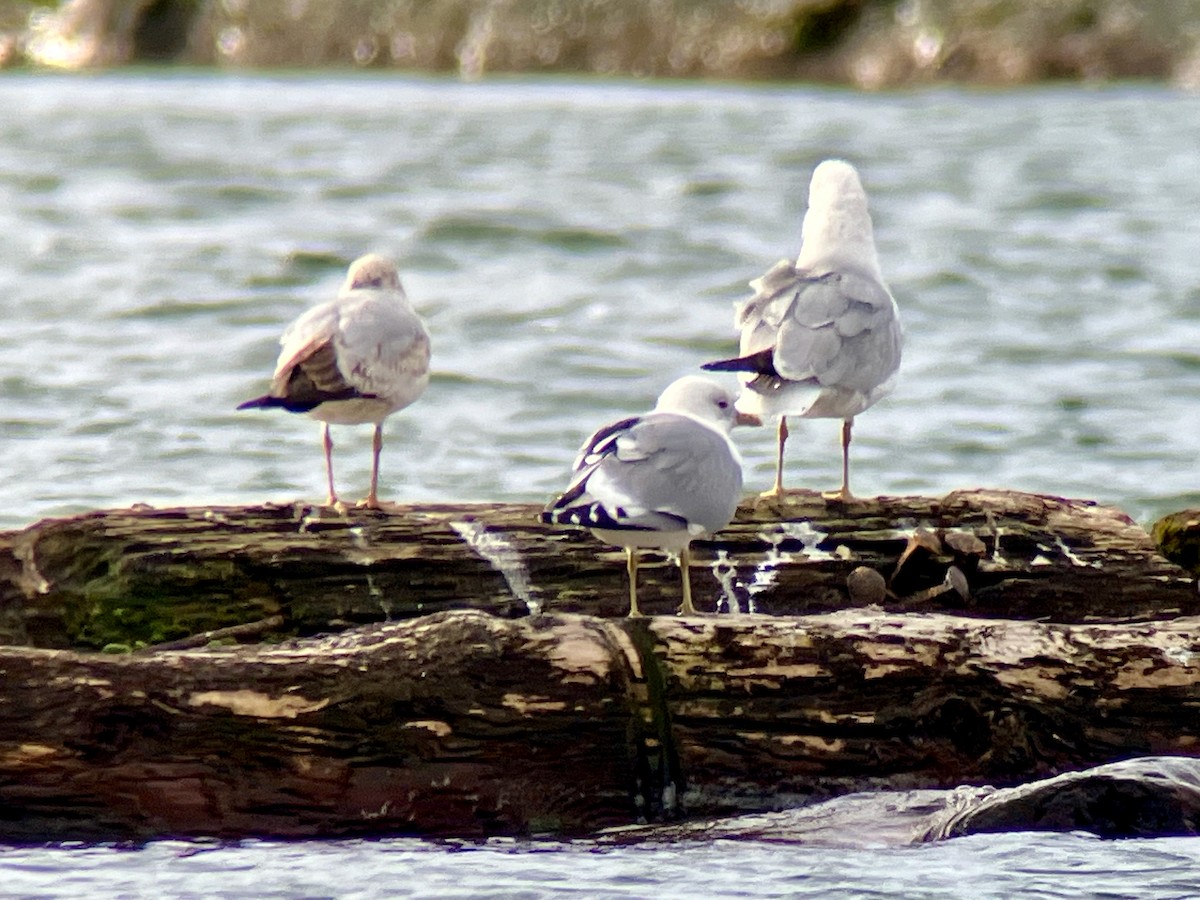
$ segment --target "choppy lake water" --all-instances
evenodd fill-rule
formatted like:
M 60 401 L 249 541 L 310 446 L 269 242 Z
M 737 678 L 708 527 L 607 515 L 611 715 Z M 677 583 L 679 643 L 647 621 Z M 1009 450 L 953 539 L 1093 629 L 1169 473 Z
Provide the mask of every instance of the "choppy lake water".
M 433 336 L 435 377 L 425 398 L 389 421 L 380 495 L 395 500 L 543 500 L 562 484 L 577 443 L 600 422 L 647 408 L 667 381 L 733 349 L 732 304 L 773 261 L 796 253 L 809 173 L 820 159 L 840 155 L 858 164 L 871 197 L 881 262 L 901 308 L 908 339 L 897 392 L 858 419 L 852 461 L 858 493 L 933 493 L 986 485 L 1093 498 L 1118 505 L 1142 521 L 1200 502 L 1196 457 L 1200 424 L 1200 97 L 1147 87 L 867 95 L 807 88 L 510 81 L 474 85 L 384 77 L 270 77 L 140 73 L 82 78 L 7 74 L 0 78 L 0 463 L 5 485 L 0 528 L 92 507 L 322 498 L 323 472 L 316 425 L 303 418 L 233 410 L 266 386 L 282 326 L 336 289 L 350 260 L 370 250 L 392 255 Z M 537 897 L 579 889 L 594 896 L 1189 896 L 1200 884 L 1196 841 L 1101 843 L 1081 836 L 1004 837 L 901 850 L 836 851 L 733 844 L 595 852 L 573 847 L 486 847 L 463 853 L 410 842 L 242 845 L 197 853 L 165 842 L 131 854 L 107 848 L 0 852 L 0 870 L 22 896 L 374 896 L 411 893 Z M 788 484 L 827 489 L 839 481 L 838 424 L 797 421 L 788 457 Z M 371 429 L 336 429 L 339 488 L 350 499 L 366 493 Z M 750 489 L 770 486 L 773 432 L 739 433 Z
M 932 493 L 984 484 L 1111 501 L 1141 520 L 1200 501 L 1196 464 L 1200 386 L 1200 98 L 1159 89 L 1051 89 L 874 96 L 803 89 L 524 82 L 465 85 L 443 81 L 130 75 L 84 78 L 8 75 L 0 81 L 0 429 L 0 466 L 6 485 L 0 525 L 99 506 L 322 497 L 323 471 L 315 423 L 281 413 L 234 412 L 235 403 L 264 389 L 283 324 L 336 289 L 348 261 L 371 249 L 393 255 L 433 335 L 435 378 L 424 399 L 389 422 L 381 494 L 399 500 L 543 499 L 561 484 L 578 441 L 604 420 L 646 408 L 667 381 L 734 347 L 731 307 L 750 279 L 797 249 L 808 178 L 816 161 L 837 154 L 858 163 L 871 197 L 882 264 L 900 304 L 907 336 L 902 378 L 894 395 L 860 417 L 854 436 L 854 484 L 860 493 Z M 825 489 L 839 480 L 836 421 L 797 423 L 788 459 L 788 483 Z M 370 428 L 337 429 L 339 483 L 350 498 L 366 493 Z M 750 488 L 770 486 L 773 433 L 741 432 Z
M 660 898 L 664 900 L 697 900 L 701 898 L 903 898 L 907 900 L 1048 898 L 1174 898 L 1188 900 L 1200 892 L 1200 839 L 1168 838 L 1107 842 L 1081 834 L 1011 835 L 965 837 L 941 844 L 896 848 L 835 849 L 724 841 L 600 850 L 585 844 L 495 841 L 481 846 L 434 845 L 410 839 L 291 843 L 247 842 L 235 845 L 198 845 L 164 840 L 137 851 L 94 847 L 0 850 L 5 895 L 25 897 L 220 898 L 368 898 L 391 897 L 482 898 Z

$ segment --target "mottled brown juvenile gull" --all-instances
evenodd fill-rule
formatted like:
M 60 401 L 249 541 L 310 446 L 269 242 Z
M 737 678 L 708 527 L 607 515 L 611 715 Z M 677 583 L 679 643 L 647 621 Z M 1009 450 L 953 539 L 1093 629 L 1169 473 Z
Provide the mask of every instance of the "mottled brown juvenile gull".
M 854 166 L 840 160 L 826 160 L 816 167 L 812 176 L 799 256 L 794 264 L 787 260 L 778 261 L 765 275 L 749 283 L 755 294 L 736 308 L 735 324 L 740 330 L 740 357 L 706 364 L 704 369 L 740 372 L 745 388 L 738 401 L 739 410 L 763 416 L 779 415 L 776 480 L 768 496 L 783 493 L 783 451 L 788 434 L 786 416 L 842 418 L 842 486 L 835 496 L 849 499 L 849 448 L 854 417 L 891 392 L 900 366 L 902 335 L 896 304 L 882 277 L 866 195 Z
M 631 616 L 640 615 L 637 599 L 638 548 L 646 547 L 678 553 L 682 584 L 681 614 L 694 614 L 689 575 L 691 541 L 699 535 L 715 533 L 730 523 L 742 493 L 741 457 L 729 438 L 730 429 L 738 424 L 759 424 L 757 418 L 736 411 L 734 393 L 700 376 L 687 376 L 668 385 L 652 411 L 602 427 L 585 442 L 574 464 L 574 476 L 566 490 L 542 511 L 542 522 L 587 527 L 602 541 L 626 548 Z
M 383 419 L 415 401 L 426 389 L 429 378 L 430 342 L 426 329 L 406 298 L 394 263 L 378 255 L 366 255 L 352 263 L 338 296 L 305 312 L 286 329 L 280 340 L 282 347 L 268 394 L 239 404 L 238 409 L 279 407 L 291 412 L 306 413 L 321 421 L 330 506 L 339 503 L 334 484 L 330 424 L 374 424 L 373 463 L 369 493 L 360 506 L 379 508 L 377 490 Z

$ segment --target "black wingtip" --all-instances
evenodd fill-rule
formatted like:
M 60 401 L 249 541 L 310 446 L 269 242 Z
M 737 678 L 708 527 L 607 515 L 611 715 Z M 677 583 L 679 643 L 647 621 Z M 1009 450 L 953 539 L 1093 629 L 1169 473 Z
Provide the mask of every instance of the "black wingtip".
M 300 400 L 269 395 L 265 395 L 241 403 L 235 409 L 240 410 L 258 408 L 279 408 L 292 413 L 307 413 L 314 409 L 322 403 L 331 399 L 335 400 L 346 399 L 346 397 L 339 395 L 329 395 L 323 399 L 307 400 Z M 374 395 L 362 395 L 356 394 L 353 396 L 369 397 L 373 399 Z
M 774 348 L 769 348 L 746 356 L 710 362 L 701 365 L 702 370 L 717 371 L 752 372 L 763 375 L 778 376 L 773 360 Z
M 707 371 L 740 371 L 744 370 L 743 360 L 740 358 L 733 358 L 724 360 L 714 361 L 702 364 L 700 368 Z
M 592 501 L 577 505 L 560 505 L 549 507 L 540 514 L 541 522 L 557 526 L 622 531 L 650 532 L 660 530 L 648 524 L 631 522 L 625 509 L 619 507 L 612 513 L 599 502 Z M 660 512 L 659 515 L 669 520 L 678 520 L 681 529 L 687 529 L 687 520 L 669 513 Z
M 235 409 L 242 410 L 254 408 L 265 408 L 278 405 L 278 398 L 274 398 L 268 395 L 263 395 L 240 403 Z
M 587 526 L 587 510 L 595 504 L 584 506 L 570 505 L 571 498 L 564 494 L 547 507 L 538 515 L 541 523 L 558 526 Z

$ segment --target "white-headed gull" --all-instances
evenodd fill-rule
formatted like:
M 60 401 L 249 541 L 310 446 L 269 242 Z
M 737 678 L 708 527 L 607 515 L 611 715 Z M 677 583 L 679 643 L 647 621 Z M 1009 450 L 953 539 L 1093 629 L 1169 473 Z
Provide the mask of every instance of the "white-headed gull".
M 699 535 L 716 533 L 732 520 L 742 493 L 741 457 L 729 438 L 730 429 L 738 424 L 759 424 L 757 418 L 737 411 L 733 392 L 701 376 L 687 376 L 668 385 L 652 411 L 602 427 L 585 442 L 574 464 L 574 476 L 565 491 L 542 511 L 542 522 L 588 527 L 602 541 L 626 548 L 631 615 L 640 615 L 637 599 L 638 548 L 648 547 L 678 553 L 682 582 L 681 614 L 695 614 L 690 588 L 690 542 Z
M 786 416 L 842 418 L 842 486 L 835 496 L 849 499 L 849 448 L 854 417 L 888 394 L 894 386 L 900 364 L 902 335 L 897 306 L 882 277 L 866 195 L 854 166 L 842 160 L 826 160 L 813 170 L 798 259 L 778 261 L 765 275 L 749 283 L 755 294 L 737 306 L 734 323 L 740 330 L 740 357 L 703 365 L 704 369 L 740 372 L 745 388 L 738 401 L 739 409 L 762 416 L 780 415 L 775 485 L 767 496 L 783 493 L 783 453 L 788 434 Z
M 279 407 L 291 412 L 306 413 L 321 421 L 330 506 L 339 503 L 334 484 L 330 424 L 374 424 L 373 463 L 369 493 L 361 505 L 378 509 L 377 485 L 384 418 L 414 402 L 426 389 L 429 379 L 430 341 L 426 329 L 406 298 L 394 262 L 373 253 L 353 261 L 338 296 L 305 312 L 285 330 L 280 340 L 282 347 L 268 394 L 239 404 L 238 409 Z

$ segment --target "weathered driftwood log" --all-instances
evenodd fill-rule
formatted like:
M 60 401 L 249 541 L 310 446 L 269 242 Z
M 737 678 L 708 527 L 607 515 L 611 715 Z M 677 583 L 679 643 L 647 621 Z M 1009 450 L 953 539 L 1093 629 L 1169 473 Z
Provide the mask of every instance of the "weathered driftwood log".
M 44 522 L 0 537 L 0 642 L 54 648 L 156 645 L 215 631 L 215 637 L 259 639 L 306 635 L 455 608 L 478 608 L 509 618 L 543 610 L 623 616 L 628 598 L 621 554 L 580 530 L 553 530 L 537 522 L 538 506 L 525 504 L 425 505 L 341 514 L 309 504 L 259 507 L 111 510 Z M 1159 556 L 1149 536 L 1121 512 L 1088 502 L 1012 492 L 962 491 L 941 498 L 889 497 L 840 502 L 807 493 L 746 501 L 730 529 L 695 546 L 692 580 L 700 608 L 800 615 L 871 604 L 895 611 L 933 611 L 1066 622 L 1152 620 L 1200 613 L 1194 578 Z M 673 612 L 679 599 L 679 574 L 665 558 L 652 558 L 640 571 L 642 608 L 653 615 Z
M 0 638 L 33 647 L 150 646 L 138 654 L 117 655 L 0 647 L 0 835 L 9 839 L 112 838 L 188 835 L 477 834 L 584 831 L 633 821 L 778 808 L 856 790 L 1009 783 L 1143 753 L 1194 753 L 1200 726 L 1176 714 L 1200 700 L 1194 632 L 1200 609 L 1193 578 L 1157 555 L 1147 535 L 1120 513 L 1084 502 L 1012 493 L 959 492 L 938 500 L 902 497 L 832 504 L 811 493 L 746 504 L 731 529 L 697 547 L 696 593 L 718 608 L 792 615 L 625 620 L 625 573 L 619 557 L 585 533 L 545 529 L 530 505 L 424 506 L 346 515 L 307 506 L 113 511 L 49 521 L 0 537 Z M 679 575 L 665 562 L 646 568 L 640 594 L 651 612 L 675 609 Z M 183 649 L 221 640 L 276 639 L 440 611 L 439 615 L 278 646 Z M 580 610 L 613 619 L 561 615 Z
M 737 616 L 608 620 L 561 614 L 506 620 L 475 611 L 457 611 L 272 647 L 239 647 L 117 655 L 0 647 L 0 836 L 8 840 L 143 838 L 168 835 L 270 835 L 570 833 L 644 820 L 781 808 L 852 791 L 1017 782 L 1136 755 L 1197 753 L 1200 717 L 1180 713 L 1200 705 L 1200 618 L 1113 625 L 1068 625 L 854 609 L 799 617 Z
M 4 688 L 0 708 L 0 836 L 9 840 L 146 838 L 174 834 L 309 836 L 402 831 L 476 834 L 569 828 L 629 819 L 637 786 L 629 665 L 625 651 L 596 620 L 525 621 L 519 626 L 480 613 L 458 612 L 283 647 L 167 652 L 143 656 L 0 649 Z

